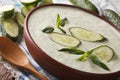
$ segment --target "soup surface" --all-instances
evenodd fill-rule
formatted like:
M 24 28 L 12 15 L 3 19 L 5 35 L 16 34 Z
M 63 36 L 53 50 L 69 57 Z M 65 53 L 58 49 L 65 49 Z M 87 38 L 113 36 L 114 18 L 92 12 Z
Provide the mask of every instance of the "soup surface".
M 59 62 L 64 64 L 65 65 L 75 69 L 87 72 L 98 73 L 109 73 L 114 72 L 120 70 L 120 33 L 115 30 L 112 26 L 105 21 L 93 15 L 79 9 L 65 6 L 45 6 L 47 7 L 43 7 L 36 10 L 30 16 L 28 20 L 28 29 L 32 38 L 34 41 L 46 54 Z M 50 26 L 54 27 L 55 31 L 54 32 L 62 33 L 61 32 L 60 30 L 56 28 L 56 23 L 57 15 L 59 14 L 61 18 L 65 18 L 65 16 L 68 20 L 68 24 L 66 24 L 63 28 L 67 33 L 67 34 L 71 35 L 68 29 L 71 27 L 81 27 L 92 31 L 100 34 L 109 40 L 102 42 L 90 42 L 82 41 L 81 39 L 82 44 L 78 47 L 80 50 L 87 51 L 92 49 L 98 46 L 103 45 L 107 45 L 111 47 L 115 52 L 115 56 L 113 58 L 110 62 L 104 62 L 110 69 L 110 71 L 107 71 L 102 68 L 97 66 L 91 62 L 87 60 L 83 61 L 77 61 L 76 59 L 80 57 L 82 55 L 67 54 L 63 52 L 59 52 L 58 50 L 66 47 L 56 43 L 49 38 L 49 34 L 43 33 L 42 31 L 45 27 Z

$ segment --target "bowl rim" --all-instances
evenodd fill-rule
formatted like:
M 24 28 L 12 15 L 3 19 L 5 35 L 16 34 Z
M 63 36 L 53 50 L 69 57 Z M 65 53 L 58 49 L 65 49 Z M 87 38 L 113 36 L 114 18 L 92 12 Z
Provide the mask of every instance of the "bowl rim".
M 38 46 L 34 41 L 30 34 L 28 27 L 28 21 L 33 12 L 41 8 L 47 7 L 50 6 L 57 6 L 68 7 L 73 8 L 84 11 L 85 12 L 94 16 L 95 16 L 104 21 L 111 25 L 111 27 L 113 27 L 116 31 L 120 33 L 120 29 L 111 22 L 103 17 L 96 13 L 94 13 L 88 10 L 84 9 L 83 8 L 72 5 L 66 4 L 46 4 L 48 5 L 44 5 L 36 7 L 30 11 L 30 13 L 26 16 L 24 26 L 24 33 L 28 35 L 30 40 L 31 42 L 32 40 L 32 42 L 35 46 L 36 47 L 40 50 L 41 54 L 43 54 L 48 58 L 55 62 L 56 63 L 57 63 L 71 70 L 74 70 L 76 72 L 89 75 L 93 76 L 94 75 L 98 75 L 96 76 L 103 75 L 107 75 L 105 76 L 109 75 L 116 74 L 120 73 L 120 70 L 108 73 L 95 73 L 84 71 L 78 70 L 74 68 L 67 66 L 60 62 L 52 58 L 48 55 L 45 53 L 47 52 L 45 52 L 39 47 Z M 24 36 L 25 38 L 25 35 Z

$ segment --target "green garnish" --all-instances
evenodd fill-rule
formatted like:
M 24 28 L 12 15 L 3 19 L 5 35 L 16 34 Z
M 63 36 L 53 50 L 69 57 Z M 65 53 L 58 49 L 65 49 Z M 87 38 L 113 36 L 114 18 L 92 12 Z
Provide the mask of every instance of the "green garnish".
M 102 62 L 100 60 L 97 56 L 93 55 L 89 55 L 90 60 L 95 64 L 100 67 L 106 70 L 110 71 L 110 69 L 106 66 L 108 65 L 106 65 Z
M 47 27 L 42 30 L 44 33 L 51 33 L 55 30 L 54 29 L 53 27 Z
M 86 51 L 88 52 L 85 52 L 82 56 L 77 59 L 77 61 L 82 61 L 86 59 L 87 59 L 91 52 L 90 51 Z
M 64 27 L 66 23 L 67 24 L 68 23 L 68 19 L 66 18 L 62 19 L 60 21 L 60 26 Z
M 66 52 L 67 52 L 71 54 L 75 54 L 78 55 L 86 53 L 85 52 L 81 50 L 74 48 L 63 48 L 57 51 Z
M 65 30 L 60 27 L 58 28 L 65 34 L 66 34 Z
M 56 27 L 59 28 L 60 24 L 60 15 L 58 13 L 56 21 Z
M 56 26 L 62 33 L 66 34 L 65 30 L 64 30 L 59 26 L 63 26 L 61 27 L 66 26 L 64 25 L 68 22 L 67 18 L 61 19 L 59 13 L 57 16 L 56 22 Z

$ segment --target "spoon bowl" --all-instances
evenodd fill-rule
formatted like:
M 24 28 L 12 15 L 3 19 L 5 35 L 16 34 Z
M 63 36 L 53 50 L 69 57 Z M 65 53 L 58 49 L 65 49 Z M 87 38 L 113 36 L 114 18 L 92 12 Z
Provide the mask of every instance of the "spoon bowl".
M 23 68 L 28 70 L 39 77 L 41 80 L 47 80 L 47 78 L 45 77 L 33 68 L 26 56 L 24 52 L 21 50 L 17 44 L 13 42 L 9 39 L 5 37 L 0 37 L 0 52 L 1 56 L 11 63 L 15 65 Z

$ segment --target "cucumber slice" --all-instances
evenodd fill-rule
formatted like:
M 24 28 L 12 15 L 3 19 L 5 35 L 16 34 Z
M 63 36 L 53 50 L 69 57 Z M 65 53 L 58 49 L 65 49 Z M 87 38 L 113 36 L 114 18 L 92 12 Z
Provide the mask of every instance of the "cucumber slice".
M 26 6 L 29 11 L 30 11 L 34 8 L 35 8 L 36 5 L 28 5 L 30 6 Z
M 100 58 L 100 59 L 105 61 L 108 62 L 111 60 L 112 60 L 112 59 L 114 55 L 115 54 L 113 49 L 110 47 L 106 45 L 102 45 L 92 50 L 91 54 L 95 55 Z
M 2 13 L 2 17 L 0 18 L 4 19 L 7 19 L 12 17 L 14 13 L 14 6 L 12 5 L 2 5 L 4 6 L 0 6 L 0 12 Z
M 23 5 L 29 5 L 36 4 L 40 1 L 38 0 L 20 0 Z
M 20 12 L 16 12 L 15 14 L 16 20 L 19 26 L 19 32 L 22 33 L 23 33 L 24 21 L 24 17 Z
M 17 23 L 11 19 L 8 19 L 3 21 L 2 31 L 2 35 L 7 37 L 14 41 L 16 41 L 18 37 L 19 33 L 19 29 Z
M 84 29 L 79 27 L 73 27 L 69 28 L 70 33 L 75 37 L 81 40 L 90 41 L 101 41 L 105 38 L 103 36 L 97 33 L 93 32 L 89 30 Z
M 69 0 L 72 4 L 76 6 L 81 7 L 90 11 L 98 14 L 99 12 L 95 5 L 93 4 L 88 0 Z
M 102 16 L 109 20 L 110 21 L 119 28 L 120 28 L 120 16 L 115 12 L 109 9 L 106 9 L 102 11 Z
M 79 46 L 81 42 L 77 39 L 69 35 L 62 34 L 60 33 L 56 33 L 54 32 L 49 35 L 50 39 L 59 44 L 64 45 L 62 46 L 73 47 L 78 47 Z
M 23 6 L 21 10 L 21 13 L 24 15 L 22 16 L 27 16 L 27 14 L 31 11 L 25 6 Z

